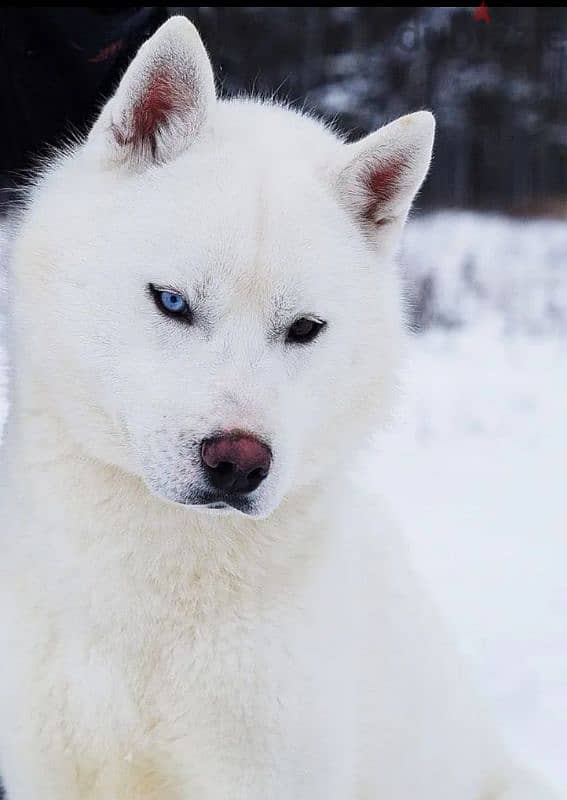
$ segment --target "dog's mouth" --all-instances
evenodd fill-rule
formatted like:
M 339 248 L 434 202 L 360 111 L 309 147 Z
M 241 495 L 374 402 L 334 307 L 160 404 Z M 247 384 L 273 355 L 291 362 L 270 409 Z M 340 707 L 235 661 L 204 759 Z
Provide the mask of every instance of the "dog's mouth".
M 194 492 L 179 501 L 185 505 L 195 507 L 207 511 L 219 513 L 228 513 L 236 511 L 247 516 L 253 516 L 257 513 L 256 509 L 256 505 L 252 499 L 246 496 L 231 495 L 220 493 L 214 493 L 203 491 Z
M 243 494 L 225 492 L 212 490 L 195 485 L 184 488 L 171 487 L 166 484 L 156 484 L 152 482 L 145 482 L 152 495 L 175 505 L 180 505 L 199 512 L 223 516 L 236 512 L 248 517 L 262 517 L 266 516 L 258 497 L 254 497 L 255 493 Z

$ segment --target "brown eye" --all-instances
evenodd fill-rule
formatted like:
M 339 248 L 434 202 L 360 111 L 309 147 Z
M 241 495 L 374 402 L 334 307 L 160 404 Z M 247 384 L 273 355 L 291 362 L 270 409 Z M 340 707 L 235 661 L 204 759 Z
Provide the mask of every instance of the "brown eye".
M 306 344 L 314 340 L 326 325 L 324 321 L 315 318 L 307 317 L 300 317 L 288 328 L 286 339 L 286 343 L 299 344 Z

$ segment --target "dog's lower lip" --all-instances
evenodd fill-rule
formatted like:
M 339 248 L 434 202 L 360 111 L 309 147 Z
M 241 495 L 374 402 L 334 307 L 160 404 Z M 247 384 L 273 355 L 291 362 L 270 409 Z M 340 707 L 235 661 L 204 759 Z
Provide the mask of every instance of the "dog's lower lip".
M 209 510 L 227 511 L 233 509 L 247 515 L 253 515 L 254 510 L 252 505 L 248 499 L 244 498 L 220 497 L 205 493 L 201 494 L 193 494 L 185 498 L 182 502 L 186 505 L 203 507 Z

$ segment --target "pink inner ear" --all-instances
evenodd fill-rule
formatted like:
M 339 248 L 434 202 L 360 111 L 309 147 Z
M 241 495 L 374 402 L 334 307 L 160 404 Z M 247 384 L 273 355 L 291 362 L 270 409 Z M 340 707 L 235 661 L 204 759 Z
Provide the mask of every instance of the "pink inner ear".
M 365 193 L 367 197 L 367 203 L 364 208 L 362 216 L 369 221 L 375 221 L 379 215 L 380 208 L 388 203 L 396 193 L 400 184 L 400 179 L 405 167 L 403 160 L 399 159 L 380 165 L 373 165 L 372 169 L 364 176 Z
M 177 106 L 176 89 L 172 76 L 163 68 L 153 75 L 150 83 L 146 88 L 144 93 L 134 106 L 132 115 L 133 131 L 133 137 L 135 141 L 148 140 L 153 136 L 158 128 L 164 124 L 175 111 Z
M 167 69 L 162 68 L 153 73 L 141 96 L 136 100 L 131 113 L 131 119 L 126 133 L 116 126 L 112 127 L 118 145 L 130 145 L 137 148 L 149 147 L 154 155 L 156 150 L 156 136 L 160 129 L 166 126 L 171 118 L 188 110 L 190 103 L 189 92 L 182 90 L 175 78 Z

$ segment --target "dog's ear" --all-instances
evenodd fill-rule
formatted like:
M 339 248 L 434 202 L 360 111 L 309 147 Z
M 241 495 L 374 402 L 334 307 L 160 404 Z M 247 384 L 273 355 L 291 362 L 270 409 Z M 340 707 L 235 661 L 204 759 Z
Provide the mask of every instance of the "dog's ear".
M 435 122 L 432 113 L 422 111 L 402 117 L 353 144 L 345 145 L 347 165 L 342 168 L 338 178 L 338 188 L 341 200 L 365 229 L 371 233 L 380 225 L 395 221 L 405 220 L 414 198 L 426 175 L 430 164 L 435 130 Z
M 107 103 L 92 130 L 89 139 L 92 145 L 100 148 L 102 156 L 110 162 L 140 168 L 152 163 L 164 163 L 174 158 L 191 144 L 203 129 L 210 109 L 216 99 L 213 71 L 206 51 L 197 30 L 186 18 L 179 16 L 170 19 L 141 47 L 125 73 L 114 96 Z

